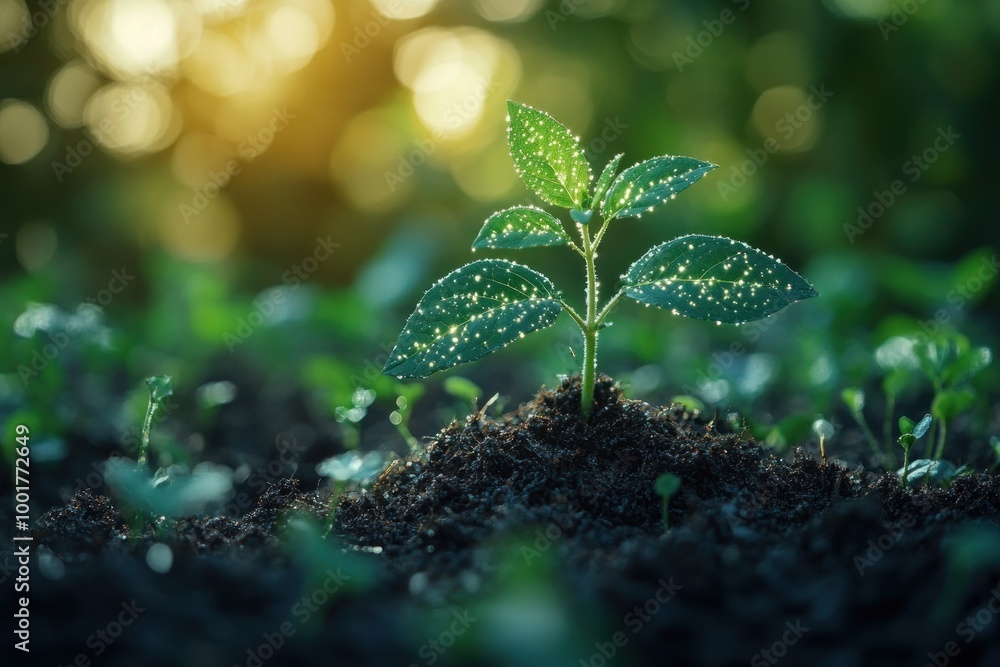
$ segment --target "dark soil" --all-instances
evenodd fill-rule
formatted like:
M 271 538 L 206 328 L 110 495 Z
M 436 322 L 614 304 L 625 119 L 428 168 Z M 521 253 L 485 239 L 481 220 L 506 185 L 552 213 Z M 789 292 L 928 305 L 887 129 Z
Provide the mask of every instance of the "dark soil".
M 341 500 L 334 531 L 343 547 L 379 572 L 370 587 L 349 587 L 302 625 L 294 606 L 318 587 L 277 536 L 291 509 L 325 520 L 325 501 L 290 479 L 271 486 L 243 518 L 188 518 L 133 535 L 111 501 L 82 490 L 66 507 L 51 510 L 36 524 L 34 549 L 45 551 L 32 579 L 33 655 L 42 664 L 72 664 L 79 653 L 92 664 L 251 665 L 273 653 L 273 664 L 415 665 L 450 664 L 661 665 L 770 665 L 783 658 L 789 665 L 1000 665 L 1000 553 L 1000 480 L 988 474 L 959 478 L 947 489 L 900 490 L 898 480 L 798 455 L 788 464 L 729 428 L 699 419 L 676 407 L 663 410 L 623 398 L 609 379 L 601 378 L 590 423 L 579 419 L 579 381 L 544 392 L 499 423 L 474 417 L 441 432 L 419 458 L 395 462 L 371 488 Z M 559 592 L 561 622 L 546 621 L 541 604 L 517 607 L 514 581 L 529 582 L 536 594 Z M 109 646 L 91 637 L 133 600 L 144 610 Z M 670 502 L 670 531 L 664 534 L 662 502 L 652 485 L 666 471 L 682 478 L 681 492 Z M 148 568 L 145 555 L 152 541 L 167 542 L 173 549 L 174 565 L 163 575 Z M 428 650 L 428 639 L 444 638 L 456 622 L 462 631 L 453 650 Z M 285 623 L 295 631 L 276 649 L 257 650 Z M 467 634 L 455 609 L 482 619 Z

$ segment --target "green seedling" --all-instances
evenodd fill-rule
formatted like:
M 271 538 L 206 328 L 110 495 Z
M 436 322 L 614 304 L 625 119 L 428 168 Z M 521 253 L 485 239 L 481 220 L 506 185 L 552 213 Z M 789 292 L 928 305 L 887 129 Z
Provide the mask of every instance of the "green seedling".
M 455 398 L 468 402 L 474 408 L 483 393 L 482 389 L 472 381 L 460 376 L 453 376 L 446 378 L 443 384 L 444 391 Z
M 812 430 L 819 440 L 820 452 L 824 465 L 827 461 L 825 446 L 825 441 L 833 436 L 835 432 L 833 425 L 828 421 L 820 417 L 812 423 Z
M 992 350 L 987 347 L 973 347 L 966 336 L 953 332 L 942 332 L 930 337 L 924 334 L 892 337 L 876 350 L 876 360 L 887 374 L 884 381 L 888 399 L 903 390 L 913 378 L 922 375 L 931 385 L 934 395 L 931 406 L 931 414 L 934 420 L 925 448 L 924 457 L 940 460 L 944 453 L 948 424 L 975 404 L 976 393 L 970 386 L 971 380 L 992 363 Z
M 150 441 L 150 431 L 156 411 L 161 407 L 162 402 L 173 394 L 172 381 L 171 376 L 155 376 L 145 379 L 150 394 L 144 421 L 142 426 L 138 463 L 140 467 L 146 465 Z
M 901 434 L 898 439 L 898 443 L 902 446 L 904 453 L 903 467 L 899 472 L 901 479 L 901 485 L 905 489 L 910 472 L 910 451 L 912 446 L 916 440 L 924 436 L 930 428 L 932 421 L 932 415 L 928 414 L 918 423 L 917 423 L 905 416 L 900 418 L 898 423 Z
M 989 441 L 991 448 L 997 460 L 990 466 L 989 470 L 992 471 L 1000 467 L 1000 439 L 996 436 L 991 436 Z
M 842 390 L 841 397 L 852 417 L 861 429 L 874 454 L 879 462 L 886 462 L 889 468 L 894 468 L 896 464 L 896 459 L 890 448 L 884 452 L 868 425 L 864 415 L 864 409 L 866 398 L 865 393 L 862 389 L 853 387 Z
M 669 532 L 669 501 L 679 490 L 681 486 L 681 479 L 677 476 L 671 473 L 664 473 L 657 478 L 655 484 L 655 490 L 663 498 L 663 512 L 664 532 Z
M 721 323 L 740 323 L 765 318 L 795 301 L 818 295 L 811 285 L 776 258 L 732 239 L 695 234 L 681 237 L 652 248 L 621 275 L 621 287 L 603 306 L 599 301 L 599 283 L 595 266 L 596 255 L 612 220 L 641 217 L 666 203 L 717 166 L 689 157 L 663 156 L 645 160 L 615 175 L 622 154 L 613 157 L 595 182 L 579 140 L 564 126 L 544 112 L 508 100 L 508 144 L 515 168 L 525 185 L 548 204 L 567 209 L 581 240 L 574 243 L 559 219 L 536 206 L 517 206 L 492 214 L 471 246 L 475 249 L 519 249 L 543 246 L 566 246 L 582 258 L 586 267 L 585 308 L 581 313 L 566 302 L 548 278 L 529 267 L 506 260 L 489 259 L 472 262 L 443 277 L 426 292 L 407 321 L 382 372 L 390 375 L 417 378 L 483 357 L 532 332 L 550 327 L 564 310 L 581 330 L 583 342 L 581 413 L 586 419 L 592 410 L 597 364 L 598 333 L 623 297 L 665 308 L 674 314 Z
M 326 532 L 329 533 L 333 527 L 337 507 L 342 494 L 352 485 L 360 487 L 364 487 L 371 484 L 375 479 L 386 467 L 386 458 L 379 452 L 374 451 L 361 455 L 355 449 L 324 460 L 316 468 L 318 474 L 330 478 L 333 484 L 328 509 Z

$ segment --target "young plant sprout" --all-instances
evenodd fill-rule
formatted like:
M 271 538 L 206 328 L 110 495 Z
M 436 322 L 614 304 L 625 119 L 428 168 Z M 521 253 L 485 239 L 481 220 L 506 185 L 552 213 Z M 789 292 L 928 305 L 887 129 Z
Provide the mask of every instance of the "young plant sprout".
M 354 450 L 323 460 L 316 468 L 318 474 L 329 478 L 334 482 L 329 503 L 326 530 L 327 534 L 332 530 L 339 501 L 344 491 L 352 484 L 363 487 L 369 485 L 386 468 L 386 459 L 381 453 L 373 451 L 363 455 Z
M 851 388 L 843 389 L 841 397 L 852 417 L 861 429 L 873 452 L 879 462 L 885 461 L 890 469 L 896 467 L 896 459 L 891 450 L 883 451 L 877 440 L 868 425 L 863 412 L 866 399 L 864 391 L 859 388 Z
M 382 372 L 390 375 L 417 378 L 483 357 L 532 332 L 550 327 L 564 310 L 581 330 L 583 341 L 581 412 L 585 419 L 592 410 L 596 376 L 598 333 L 623 297 L 670 310 L 673 314 L 723 323 L 740 323 L 765 318 L 794 302 L 819 295 L 807 281 L 776 259 L 743 243 L 726 238 L 694 234 L 680 237 L 652 248 L 627 270 L 616 293 L 602 305 L 595 262 L 598 250 L 612 221 L 643 216 L 669 201 L 717 166 L 688 157 L 662 156 L 643 161 L 615 175 L 622 155 L 614 156 L 593 184 L 593 174 L 577 137 L 547 113 L 508 100 L 508 144 L 515 168 L 525 185 L 547 204 L 567 209 L 579 235 L 579 243 L 572 240 L 559 219 L 536 206 L 516 206 L 490 215 L 471 247 L 475 249 L 519 249 L 544 246 L 566 246 L 582 258 L 586 269 L 585 308 L 580 311 L 568 304 L 547 277 L 529 267 L 506 260 L 486 259 L 470 263 L 443 277 L 426 292 L 407 321 Z
M 168 376 L 154 376 L 146 379 L 146 383 L 150 396 L 141 432 L 140 448 L 138 458 L 138 466 L 145 466 L 150 442 L 150 433 L 153 419 L 157 410 L 160 408 L 162 402 L 173 394 L 172 383 L 172 378 Z
M 835 431 L 833 425 L 828 421 L 820 417 L 812 423 L 812 430 L 819 439 L 819 444 L 822 460 L 825 465 L 827 458 L 825 448 L 825 440 L 832 437 Z
M 925 435 L 930 427 L 932 420 L 931 414 L 927 414 L 919 423 L 915 423 L 907 417 L 901 417 L 898 424 L 901 434 L 898 440 L 904 451 L 904 457 L 903 466 L 900 472 L 901 478 L 901 484 L 904 489 L 907 484 L 907 479 L 910 473 L 909 466 L 910 449 L 915 441 Z
M 681 484 L 681 479 L 677 476 L 671 473 L 664 473 L 657 478 L 655 484 L 655 490 L 663 498 L 663 512 L 664 532 L 669 532 L 669 519 L 668 512 L 670 499 L 679 491 Z

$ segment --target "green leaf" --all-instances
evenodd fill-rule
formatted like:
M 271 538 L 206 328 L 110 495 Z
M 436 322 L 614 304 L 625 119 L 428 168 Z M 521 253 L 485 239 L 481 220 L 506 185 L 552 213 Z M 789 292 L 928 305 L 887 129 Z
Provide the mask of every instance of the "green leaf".
M 778 260 L 741 242 L 719 237 L 700 235 L 687 235 L 655 247 L 634 263 L 623 277 L 625 295 L 639 302 L 671 309 L 674 314 L 720 322 L 739 323 L 764 318 L 798 300 L 819 296 L 810 284 Z
M 529 206 L 516 206 L 493 214 L 489 217 L 472 245 L 473 249 L 480 248 L 515 249 L 533 247 L 565 245 L 570 241 L 559 220 L 540 208 Z
M 919 439 L 925 435 L 929 429 L 932 422 L 932 418 L 930 414 L 926 414 L 919 423 L 917 423 L 911 431 L 914 437 Z
M 444 380 L 443 387 L 445 392 L 455 397 L 466 401 L 471 404 L 476 402 L 482 394 L 482 389 L 469 379 L 459 376 L 452 376 Z
M 677 476 L 671 473 L 665 473 L 657 477 L 654 488 L 658 494 L 666 500 L 674 496 L 681 486 L 681 479 Z
M 548 203 L 566 208 L 585 208 L 584 203 L 592 178 L 591 170 L 577 138 L 564 126 L 546 113 L 513 101 L 508 101 L 508 139 L 510 150 L 517 172 L 527 187 Z
M 976 393 L 970 389 L 965 389 L 961 390 L 944 390 L 934 396 L 931 408 L 931 413 L 935 418 L 945 421 L 949 421 L 971 407 L 975 400 Z
M 717 166 L 694 158 L 677 156 L 661 156 L 637 164 L 623 171 L 614 181 L 605 194 L 601 206 L 601 212 L 605 219 L 631 217 L 640 217 L 644 213 L 651 211 L 657 206 L 673 198 L 680 192 L 692 185 Z
M 158 403 L 173 394 L 172 379 L 170 376 L 154 376 L 146 379 L 146 383 L 149 391 L 151 400 Z
M 601 200 L 615 175 L 619 163 L 624 155 L 624 153 L 620 153 L 613 158 L 606 166 L 600 176 L 595 186 L 594 193 L 590 207 L 592 209 L 597 209 L 600 205 Z
M 399 337 L 382 372 L 400 377 L 423 377 L 456 365 L 476 360 L 505 346 L 528 333 L 545 328 L 554 323 L 562 307 L 557 293 L 549 279 L 530 268 L 507 260 L 481 260 L 459 268 L 438 281 L 424 294 Z
M 850 387 L 844 389 L 841 393 L 841 398 L 845 404 L 853 414 L 859 414 L 864 408 L 866 398 L 863 390 L 856 387 Z
M 914 429 L 916 424 L 913 420 L 903 415 L 898 421 L 898 426 L 901 434 L 906 435 L 913 434 Z

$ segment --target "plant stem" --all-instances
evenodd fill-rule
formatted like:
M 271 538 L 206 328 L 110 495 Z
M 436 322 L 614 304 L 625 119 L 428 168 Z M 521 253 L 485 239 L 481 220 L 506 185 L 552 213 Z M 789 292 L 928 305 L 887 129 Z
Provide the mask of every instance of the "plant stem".
M 895 405 L 895 395 L 888 395 L 887 400 L 886 413 L 883 425 L 884 444 L 887 451 L 892 451 L 893 433 L 893 421 Z
M 941 460 L 946 440 L 946 434 L 947 428 L 945 419 L 941 418 L 939 421 L 938 440 L 936 449 L 934 455 L 934 460 Z
M 581 413 L 584 419 L 588 419 L 593 408 L 594 388 L 596 380 L 596 361 L 599 325 L 597 308 L 598 288 L 595 265 L 595 254 L 590 235 L 589 229 L 583 225 L 578 225 L 582 240 L 587 272 L 587 301 L 585 325 L 582 330 L 584 341 L 584 355 L 582 371 L 581 402 Z
M 904 447 L 904 453 L 903 470 L 901 478 L 901 485 L 905 490 L 907 481 L 908 473 L 908 465 L 909 461 L 910 447 Z
M 867 424 L 863 414 L 859 411 L 852 410 L 852 415 L 861 429 L 873 452 L 876 456 L 880 464 L 885 465 L 888 459 L 889 467 L 895 467 L 895 459 L 891 452 L 883 452 L 877 440 Z
M 150 396 L 141 433 L 141 438 L 138 462 L 138 466 L 145 466 L 146 464 L 150 440 L 150 431 L 153 418 L 158 406 L 158 402 Z

